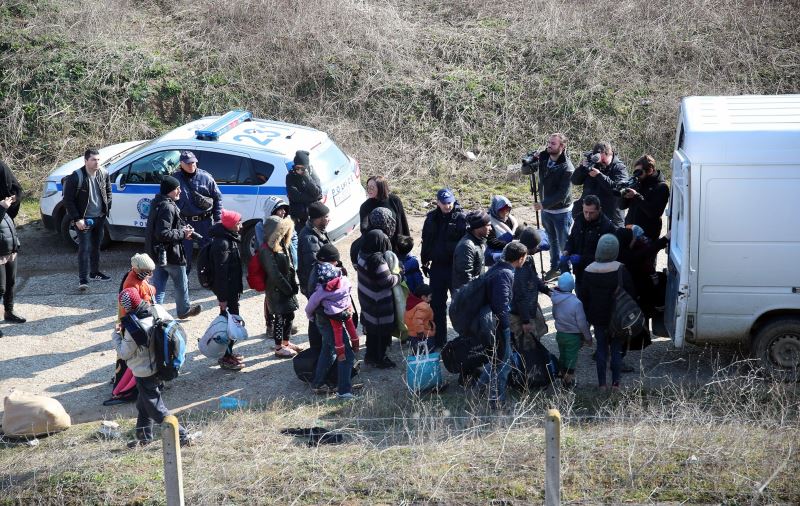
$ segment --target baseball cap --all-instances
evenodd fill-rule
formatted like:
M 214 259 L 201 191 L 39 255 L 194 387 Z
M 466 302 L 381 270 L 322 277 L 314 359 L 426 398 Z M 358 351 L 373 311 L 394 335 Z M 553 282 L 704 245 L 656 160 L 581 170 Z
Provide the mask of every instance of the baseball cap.
M 180 162 L 187 163 L 194 163 L 198 162 L 198 160 L 195 155 L 190 151 L 186 150 L 181 152 L 180 157 Z
M 455 197 L 452 191 L 447 188 L 442 188 L 437 193 L 437 200 L 444 204 L 449 204 L 455 202 Z

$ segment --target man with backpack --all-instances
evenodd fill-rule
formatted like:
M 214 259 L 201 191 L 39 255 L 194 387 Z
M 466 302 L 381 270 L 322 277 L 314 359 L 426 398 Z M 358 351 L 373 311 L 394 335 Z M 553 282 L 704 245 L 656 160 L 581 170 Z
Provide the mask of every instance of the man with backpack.
M 179 319 L 185 319 L 200 314 L 201 308 L 200 304 L 190 305 L 189 299 L 184 240 L 192 236 L 193 228 L 183 222 L 176 203 L 181 197 L 181 189 L 179 181 L 171 176 L 165 176 L 160 185 L 160 191 L 152 201 L 145 234 L 145 251 L 157 263 L 152 279 L 156 290 L 156 303 L 163 304 L 167 279 L 171 278 L 175 289 L 176 309 Z
M 485 261 L 486 240 L 491 229 L 489 216 L 485 211 L 470 211 L 466 216 L 467 231 L 457 244 L 454 253 L 452 278 L 453 290 L 456 291 L 483 273 Z
M 88 280 L 107 281 L 111 278 L 99 270 L 99 262 L 100 248 L 103 238 L 105 221 L 112 205 L 112 194 L 109 174 L 99 164 L 99 150 L 87 149 L 84 154 L 84 166 L 76 170 L 64 179 L 63 194 L 63 203 L 67 214 L 77 233 L 78 240 L 79 291 L 88 291 Z

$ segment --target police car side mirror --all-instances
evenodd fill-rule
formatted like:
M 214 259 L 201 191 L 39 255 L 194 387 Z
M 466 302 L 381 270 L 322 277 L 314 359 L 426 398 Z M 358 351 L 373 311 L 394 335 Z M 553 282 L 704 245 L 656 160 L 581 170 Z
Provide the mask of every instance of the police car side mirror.
M 119 171 L 117 175 L 115 180 L 115 184 L 116 184 L 118 189 L 123 189 L 126 181 L 125 174 L 123 171 Z

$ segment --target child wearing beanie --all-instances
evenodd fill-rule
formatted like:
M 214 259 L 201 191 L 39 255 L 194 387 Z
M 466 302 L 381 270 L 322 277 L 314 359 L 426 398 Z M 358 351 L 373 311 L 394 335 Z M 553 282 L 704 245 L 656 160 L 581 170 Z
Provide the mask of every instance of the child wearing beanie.
M 569 388 L 575 385 L 575 372 L 580 345 L 591 346 L 592 342 L 592 337 L 581 301 L 572 292 L 575 286 L 574 276 L 567 271 L 559 276 L 557 286 L 551 293 L 552 309 L 556 330 L 556 339 L 559 350 L 559 369 L 562 373 L 562 386 Z

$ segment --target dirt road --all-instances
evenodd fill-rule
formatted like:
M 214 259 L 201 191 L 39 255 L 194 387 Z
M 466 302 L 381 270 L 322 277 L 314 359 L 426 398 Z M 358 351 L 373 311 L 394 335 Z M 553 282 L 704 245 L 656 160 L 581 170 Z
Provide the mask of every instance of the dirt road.
M 109 380 L 113 374 L 115 355 L 110 338 L 114 323 L 118 282 L 129 267 L 129 257 L 142 249 L 140 244 L 116 243 L 101 255 L 101 269 L 113 277 L 111 282 L 91 282 L 89 293 L 78 293 L 76 254 L 52 232 L 44 230 L 37 221 L 19 230 L 23 246 L 18 262 L 17 310 L 29 320 L 23 325 L 1 324 L 5 336 L 0 339 L 0 398 L 12 388 L 53 397 L 62 403 L 76 422 L 136 416 L 133 405 L 104 407 L 101 402 L 110 396 Z M 225 371 L 199 353 L 194 337 L 199 337 L 218 312 L 215 297 L 197 284 L 196 275 L 190 276 L 190 294 L 193 301 L 202 304 L 204 313 L 183 323 L 190 336 L 186 363 L 179 378 L 172 382 L 165 395 L 167 405 L 176 411 L 198 407 L 216 407 L 221 395 L 233 395 L 253 401 L 268 401 L 281 397 L 312 396 L 307 387 L 294 376 L 291 361 L 273 358 L 271 341 L 264 340 L 263 296 L 249 289 L 242 297 L 241 311 L 252 337 L 235 348 L 245 355 L 247 367 L 240 373 Z M 736 354 L 726 349 L 702 350 L 692 346 L 676 351 L 667 339 L 661 338 L 645 351 L 631 353 L 627 359 L 638 371 L 623 377 L 623 385 L 638 382 L 654 386 L 668 381 L 687 382 L 706 382 L 717 368 L 733 362 Z M 401 366 L 394 370 L 364 369 L 360 377 L 372 391 L 400 395 L 405 392 L 402 352 L 396 342 L 389 352 Z M 595 364 L 591 359 L 591 349 L 583 348 L 579 360 L 578 382 L 585 387 L 596 384 Z M 542 340 L 551 351 L 557 352 L 548 297 L 539 295 L 551 332 Z M 308 324 L 303 311 L 298 311 L 295 322 L 301 330 L 295 342 L 307 344 L 306 329 Z M 423 216 L 409 217 L 413 237 L 420 238 Z M 345 259 L 354 235 L 336 244 Z M 531 209 L 518 209 L 514 213 L 532 223 Z M 166 307 L 174 315 L 174 298 L 168 290 Z

